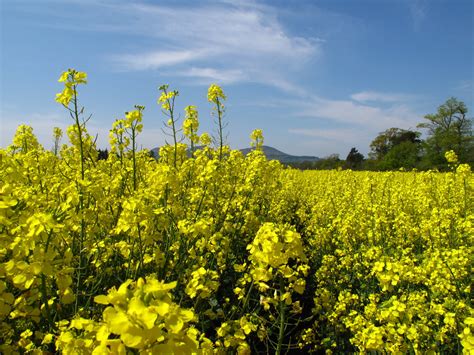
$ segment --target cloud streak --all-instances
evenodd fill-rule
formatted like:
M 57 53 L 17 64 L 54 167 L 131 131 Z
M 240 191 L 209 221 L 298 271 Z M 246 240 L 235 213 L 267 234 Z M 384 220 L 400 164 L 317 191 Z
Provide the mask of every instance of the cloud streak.
M 364 103 L 367 102 L 383 102 L 388 103 L 401 102 L 406 101 L 412 98 L 411 95 L 392 93 L 386 93 L 371 91 L 365 91 L 359 92 L 351 95 L 352 100 Z
M 122 70 L 130 71 L 172 69 L 174 74 L 194 78 L 200 83 L 204 81 L 215 81 L 221 73 L 224 83 L 254 82 L 268 85 L 284 91 L 292 91 L 296 86 L 291 79 L 293 73 L 297 72 L 321 53 L 323 41 L 291 35 L 278 20 L 276 9 L 270 6 L 248 1 L 242 1 L 235 4 L 224 2 L 213 4 L 178 6 L 172 7 L 140 3 L 130 4 L 120 4 L 110 7 L 110 12 L 136 19 L 124 31 L 135 33 L 145 37 L 156 39 L 160 44 L 158 48 L 142 51 L 138 50 L 133 53 L 116 53 L 109 56 L 110 60 Z
M 305 117 L 325 120 L 338 123 L 343 123 L 361 126 L 366 126 L 374 129 L 385 129 L 391 127 L 401 127 L 414 126 L 419 118 L 409 107 L 402 104 L 397 104 L 387 108 L 383 108 L 379 106 L 363 104 L 349 100 L 331 100 L 318 97 L 314 97 L 310 100 L 302 101 L 299 103 L 300 111 L 296 114 L 301 117 Z
M 133 54 L 124 54 L 111 56 L 111 59 L 124 69 L 129 70 L 138 70 L 159 69 L 197 60 L 206 56 L 205 51 L 177 50 L 175 51 L 157 51 L 145 53 L 139 55 Z
M 193 67 L 180 71 L 174 72 L 174 75 L 183 76 L 183 77 L 200 78 L 206 83 L 210 81 L 218 82 L 222 84 L 231 84 L 243 81 L 248 79 L 246 73 L 242 70 L 238 69 L 234 69 L 222 70 L 213 68 L 205 67 Z
M 388 107 L 381 107 L 379 102 L 368 104 L 347 100 L 330 100 L 319 97 L 313 97 L 308 100 L 300 101 L 294 100 L 286 104 L 294 105 L 296 115 L 306 119 L 304 122 L 307 127 L 295 127 L 288 129 L 289 133 L 306 138 L 315 150 L 325 151 L 342 152 L 348 151 L 351 147 L 356 146 L 363 152 L 367 153 L 367 148 L 372 140 L 381 132 L 391 127 L 397 127 L 407 129 L 413 129 L 420 120 L 420 115 L 404 104 L 397 102 Z
M 409 1 L 408 5 L 409 5 L 410 14 L 412 18 L 414 28 L 417 32 L 419 30 L 422 24 L 426 17 L 427 11 L 427 4 L 426 0 L 407 0 Z
M 299 135 L 320 139 L 339 142 L 353 142 L 358 140 L 361 136 L 361 132 L 353 129 L 331 129 L 325 128 L 321 129 L 311 128 L 290 128 L 288 131 L 289 133 Z

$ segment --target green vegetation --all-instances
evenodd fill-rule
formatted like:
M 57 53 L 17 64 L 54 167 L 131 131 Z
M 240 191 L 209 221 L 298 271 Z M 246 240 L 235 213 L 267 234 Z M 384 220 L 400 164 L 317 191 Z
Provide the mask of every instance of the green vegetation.
M 472 118 L 468 117 L 468 110 L 465 104 L 455 98 L 450 98 L 440 106 L 435 114 L 428 114 L 424 117 L 426 121 L 419 124 L 418 128 L 426 130 L 427 138 L 421 140 L 422 132 L 392 127 L 379 134 L 370 144 L 370 151 L 368 159 L 364 159 L 356 148 L 352 148 L 345 161 L 341 161 L 338 156 L 332 155 L 315 162 L 296 162 L 289 165 L 305 170 L 310 169 L 322 169 L 349 168 L 353 170 L 369 170 L 382 171 L 403 169 L 408 170 L 414 169 L 423 170 L 436 169 L 444 171 L 450 169 L 444 157 L 445 153 L 452 150 L 456 152 L 460 163 L 465 163 L 474 166 L 474 141 L 472 127 Z

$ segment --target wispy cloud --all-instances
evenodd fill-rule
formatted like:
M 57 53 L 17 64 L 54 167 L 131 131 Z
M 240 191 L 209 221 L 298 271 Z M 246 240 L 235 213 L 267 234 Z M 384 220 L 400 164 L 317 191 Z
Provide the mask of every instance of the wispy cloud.
M 331 100 L 318 97 L 313 97 L 313 99 L 302 101 L 299 105 L 301 109 L 298 114 L 303 117 L 307 117 L 335 122 L 368 127 L 375 130 L 385 129 L 391 127 L 411 127 L 415 126 L 419 116 L 411 110 L 408 106 L 402 104 L 398 104 L 385 108 L 375 105 L 370 105 L 358 103 L 350 100 Z
M 413 96 L 405 94 L 389 93 L 385 93 L 373 91 L 363 91 L 351 95 L 351 99 L 360 102 L 385 102 L 389 103 L 398 102 L 402 102 L 411 99 Z
M 222 70 L 213 68 L 205 67 L 191 67 L 190 69 L 186 69 L 172 73 L 175 75 L 182 76 L 186 77 L 199 78 L 203 79 L 206 83 L 210 81 L 218 82 L 222 84 L 230 84 L 243 81 L 248 79 L 248 78 L 244 71 L 240 69 L 234 69 Z
M 462 80 L 458 82 L 453 89 L 457 91 L 464 91 L 468 92 L 469 91 L 472 95 L 473 86 L 474 88 L 473 81 L 471 80 Z
M 294 134 L 315 138 L 332 141 L 353 143 L 359 140 L 361 135 L 361 131 L 354 129 L 339 129 L 317 128 L 290 128 L 288 131 L 289 133 Z
M 367 131 L 361 128 L 357 129 L 353 129 L 341 128 L 337 129 L 329 128 L 294 128 L 288 130 L 288 133 L 292 135 L 299 136 L 298 141 L 300 145 L 305 146 L 306 151 L 310 151 L 313 154 L 322 157 L 321 152 L 330 152 L 339 154 L 343 160 L 351 148 L 355 147 L 364 154 L 367 154 L 366 148 L 368 143 L 373 139 Z
M 408 0 L 408 4 L 410 12 L 411 17 L 413 22 L 414 29 L 417 31 L 419 30 L 427 14 L 428 5 L 426 0 Z
M 302 101 L 292 101 L 293 107 L 300 107 L 296 114 L 305 119 L 304 123 L 306 127 L 294 127 L 289 129 L 289 133 L 308 138 L 308 144 L 312 145 L 314 150 L 343 153 L 356 145 L 365 155 L 370 142 L 381 132 L 391 127 L 397 127 L 407 129 L 413 129 L 420 120 L 420 115 L 413 111 L 409 106 L 399 103 L 395 103 L 388 107 L 383 107 L 380 102 L 374 102 L 370 104 L 364 104 L 348 100 L 330 100 L 319 97 L 312 97 L 311 99 Z
M 211 49 L 213 53 L 234 54 L 248 58 L 257 57 L 264 54 L 277 55 L 278 58 L 305 59 L 314 52 L 316 44 L 305 38 L 290 35 L 278 21 L 275 9 L 268 6 L 263 7 L 243 8 L 226 5 L 200 5 L 181 7 L 169 7 L 152 5 L 138 4 L 127 8 L 128 12 L 140 17 L 140 23 L 144 34 L 163 39 L 165 43 L 169 42 L 178 47 L 190 48 L 194 50 L 198 48 Z
M 92 31 L 117 34 L 123 34 L 127 38 L 121 44 L 122 50 L 111 49 L 115 52 L 102 53 L 105 60 L 119 71 L 141 71 L 158 70 L 162 75 L 183 76 L 191 79 L 187 83 L 203 84 L 219 79 L 217 75 L 222 74 L 221 82 L 225 84 L 244 83 L 259 83 L 301 96 L 305 94 L 296 84 L 294 75 L 302 72 L 322 54 L 326 39 L 312 33 L 304 36 L 293 33 L 282 21 L 282 16 L 288 16 L 289 11 L 273 6 L 271 2 L 252 0 L 238 0 L 202 1 L 198 2 L 182 1 L 170 5 L 157 2 L 113 0 L 64 0 L 69 6 L 60 6 L 60 0 L 42 0 L 53 6 L 40 6 L 29 1 L 25 2 L 24 11 L 43 14 L 34 21 L 41 22 L 43 17 L 50 19 L 41 25 L 71 31 Z M 322 17 L 321 11 L 311 5 L 311 11 Z M 80 18 L 74 16 L 75 10 L 81 13 Z M 137 41 L 129 41 L 131 35 Z M 106 17 L 99 15 L 106 13 Z
M 144 53 L 140 55 L 123 54 L 110 56 L 112 59 L 124 69 L 133 70 L 137 70 L 158 69 L 183 63 L 197 60 L 206 56 L 206 51 L 177 50 L 175 51 L 159 51 Z
M 324 39 L 294 35 L 279 21 L 277 8 L 254 1 L 221 1 L 216 3 L 198 2 L 182 6 L 156 5 L 142 2 L 122 3 L 98 2 L 94 4 L 109 12 L 114 21 L 98 23 L 96 17 L 90 17 L 90 26 L 98 31 L 106 29 L 118 31 L 118 19 L 123 18 L 123 32 L 150 39 L 159 44 L 154 48 L 141 49 L 135 46 L 133 53 L 128 52 L 109 53 L 108 58 L 120 70 L 138 71 L 143 70 L 160 70 L 164 75 L 163 68 L 172 69 L 174 74 L 194 78 L 200 82 L 208 79 L 214 82 L 219 74 L 223 74 L 223 81 L 227 83 L 256 82 L 272 86 L 285 91 L 294 90 L 293 75 L 318 56 L 322 51 Z

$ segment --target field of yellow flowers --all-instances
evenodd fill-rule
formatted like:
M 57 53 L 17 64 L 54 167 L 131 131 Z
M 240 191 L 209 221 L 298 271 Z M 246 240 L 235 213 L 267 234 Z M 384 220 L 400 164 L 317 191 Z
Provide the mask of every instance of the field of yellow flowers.
M 109 135 L 112 151 L 107 159 L 99 160 L 93 137 L 89 136 L 78 98 L 78 88 L 87 81 L 87 74 L 70 70 L 60 76 L 65 88 L 57 97 L 74 122 L 67 131 L 70 143 L 60 146 L 61 130 L 54 129 L 55 148 L 48 152 L 37 141 L 30 126 L 20 126 L 10 147 L 0 150 L 0 353 L 116 354 L 307 353 L 315 352 L 474 353 L 474 310 L 472 305 L 473 231 L 473 176 L 468 166 L 457 164 L 454 151 L 446 155 L 452 166 L 452 172 L 409 172 L 297 171 L 286 168 L 275 161 L 267 161 L 259 149 L 263 141 L 262 131 L 253 131 L 251 138 L 256 149 L 246 156 L 226 146 L 222 136 L 225 94 L 216 84 L 209 87 L 208 98 L 214 110 L 218 133 L 212 148 L 209 134 L 198 135 L 198 112 L 195 106 L 187 106 L 185 119 L 179 127 L 174 105 L 178 93 L 162 85 L 159 103 L 168 118 L 167 126 L 173 141 L 161 149 L 159 161 L 138 150 L 136 140 L 142 129 L 143 107 L 139 106 L 114 123 Z M 181 129 L 188 143 L 180 142 Z

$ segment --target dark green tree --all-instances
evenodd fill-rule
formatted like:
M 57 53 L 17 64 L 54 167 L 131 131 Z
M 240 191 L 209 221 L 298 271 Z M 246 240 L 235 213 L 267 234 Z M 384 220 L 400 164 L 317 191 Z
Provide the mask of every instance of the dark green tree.
M 449 150 L 454 150 L 458 156 L 460 162 L 465 163 L 474 163 L 474 143 L 472 131 L 472 118 L 468 117 L 468 110 L 464 102 L 460 101 L 452 97 L 439 107 L 436 113 L 425 115 L 425 122 L 419 124 L 418 127 L 426 129 L 428 137 L 424 146 L 425 151 L 424 164 L 443 168 L 446 164 L 444 157 L 444 153 Z
M 351 169 L 355 169 L 359 168 L 362 164 L 364 160 L 364 157 L 354 146 L 350 151 L 346 159 L 345 167 Z
M 370 146 L 371 150 L 369 154 L 371 161 L 370 167 L 375 170 L 391 170 L 403 168 L 408 169 L 415 168 L 420 160 L 421 148 L 420 132 L 410 130 L 406 130 L 398 128 L 390 128 L 378 135 L 372 142 Z
M 371 150 L 369 154 L 369 158 L 376 160 L 382 160 L 385 155 L 393 148 L 398 145 L 402 143 L 409 142 L 416 144 L 421 143 L 420 136 L 420 132 L 392 127 L 381 133 L 371 142 L 370 146 Z
M 108 157 L 109 153 L 107 149 L 104 150 L 98 149 L 98 160 L 106 160 Z
M 394 170 L 402 168 L 407 169 L 412 169 L 418 166 L 420 159 L 420 144 L 414 143 L 410 141 L 405 141 L 396 145 L 387 153 L 379 163 L 379 168 L 382 170 Z

